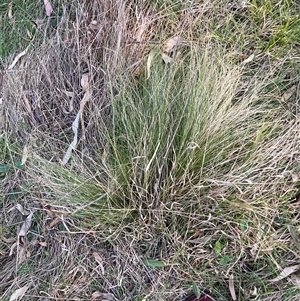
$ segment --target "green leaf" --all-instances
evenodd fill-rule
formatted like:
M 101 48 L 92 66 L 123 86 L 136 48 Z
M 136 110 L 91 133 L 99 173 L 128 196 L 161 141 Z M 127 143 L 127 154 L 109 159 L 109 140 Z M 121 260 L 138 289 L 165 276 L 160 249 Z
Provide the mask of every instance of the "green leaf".
M 226 265 L 230 263 L 232 261 L 232 257 L 227 255 L 224 255 L 220 260 L 220 264 L 222 265 Z
M 12 167 L 10 165 L 4 164 L 5 165 L 0 165 L 0 173 L 5 173 Z
M 22 162 L 18 161 L 15 163 L 15 167 L 20 170 L 24 170 L 25 166 L 20 163 Z
M 143 262 L 146 266 L 153 267 L 164 267 L 166 266 L 164 262 L 156 260 L 150 259 L 145 259 L 147 260 L 143 260 Z
M 223 246 L 221 242 L 220 241 L 216 241 L 215 244 L 214 249 L 216 253 L 216 254 L 220 254 L 222 250 Z
M 193 293 L 196 295 L 197 299 L 200 298 L 201 293 L 196 283 L 193 281 Z
M 246 232 L 248 229 L 248 222 L 244 220 L 241 221 L 239 227 L 240 225 L 240 229 L 242 232 Z

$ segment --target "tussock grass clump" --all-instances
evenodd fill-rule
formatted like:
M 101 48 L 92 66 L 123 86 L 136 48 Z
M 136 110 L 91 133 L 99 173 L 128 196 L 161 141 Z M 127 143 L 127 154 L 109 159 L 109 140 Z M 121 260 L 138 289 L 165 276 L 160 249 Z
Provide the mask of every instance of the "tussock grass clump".
M 86 133 L 88 148 L 92 149 L 93 159 L 84 154 L 82 168 L 89 167 L 83 172 L 99 190 L 99 194 L 107 193 L 107 198 L 112 198 L 117 210 L 128 208 L 129 212 L 138 210 L 140 215 L 159 212 L 177 202 L 189 213 L 190 208 L 201 208 L 202 203 L 221 191 L 226 199 L 235 193 L 242 194 L 247 190 L 247 197 L 250 204 L 258 185 L 262 190 L 262 183 L 267 183 L 272 177 L 275 167 L 283 173 L 286 169 L 286 161 L 289 154 L 281 153 L 275 155 L 271 150 L 273 144 L 283 143 L 291 138 L 296 122 L 265 89 L 270 79 L 260 82 L 252 82 L 245 93 L 240 93 L 243 87 L 243 69 L 221 61 L 222 54 L 215 49 L 211 54 L 210 48 L 198 49 L 193 46 L 186 53 L 178 54 L 170 67 L 164 64 L 159 55 L 152 61 L 150 78 L 142 77 L 136 81 L 130 76 L 120 77 L 117 82 L 110 81 L 114 86 L 108 84 L 110 103 L 109 117 L 89 112 L 92 119 L 91 134 Z M 291 124 L 289 131 L 284 135 L 286 122 Z M 81 202 L 91 202 L 91 198 L 82 198 Z M 92 136 L 99 137 L 98 141 L 92 140 Z M 62 183 L 69 181 L 64 177 Z M 55 174 L 54 178 L 59 177 L 59 173 Z M 64 193 L 66 189 L 58 189 Z M 81 187 L 85 185 L 83 180 Z
M 299 176 L 299 134 L 297 68 L 289 57 L 278 61 L 262 51 L 281 52 L 281 40 L 269 47 L 264 39 L 259 41 L 254 60 L 242 66 L 245 48 L 260 36 L 252 33 L 255 16 L 262 21 L 269 2 L 246 6 L 224 2 L 185 3 L 178 1 L 129 2 L 108 0 L 61 3 L 62 15 L 56 11 L 51 21 L 39 24 L 47 36 L 21 59 L 18 66 L 6 73 L 3 86 L 5 125 L 5 134 L 0 142 L 9 151 L 0 156 L 4 167 L 9 163 L 12 168 L 0 178 L 5 189 L 1 196 L 5 214 L 4 242 L 0 247 L 5 283 L 0 283 L 1 297 L 6 298 L 19 287 L 34 283 L 25 298 L 91 299 L 100 292 L 112 293 L 118 300 L 182 300 L 194 283 L 221 300 L 229 300 L 228 277 L 233 277 L 238 300 L 298 298 L 297 278 L 285 279 L 282 284 L 269 282 L 285 268 L 299 263 L 298 246 L 299 219 L 297 211 Z M 13 206 L 13 200 L 6 197 L 13 189 L 19 192 L 16 200 L 35 213 L 31 227 L 21 246 L 28 251 L 23 254 L 18 248 L 15 258 L 9 257 L 11 232 L 25 219 Z M 84 108 L 78 131 L 78 143 L 68 163 L 62 166 L 61 161 L 74 136 L 72 126 L 85 93 L 80 83 L 83 74 L 88 74 L 91 96 Z M 165 64 L 161 57 L 164 39 L 180 34 L 183 42 L 173 51 L 171 64 Z M 160 260 L 161 269 L 144 265 L 144 259 Z M 290 40 L 296 32 L 294 25 L 287 19 Z M 231 13 L 236 17 L 236 23 L 225 22 Z M 249 29 L 237 19 L 244 17 Z M 274 22 L 269 27 L 280 33 Z M 20 169 L 15 163 L 24 161 Z M 261 21 L 259 30 L 266 25 Z M 217 45 L 216 38 L 223 42 Z
M 293 112 L 288 111 L 268 88 L 273 82 L 271 73 L 263 80 L 248 79 L 243 68 L 225 60 L 226 56 L 217 45 L 200 48 L 192 44 L 175 54 L 172 64 L 167 66 L 162 60 L 159 53 L 152 59 L 149 73 L 135 79 L 129 73 L 107 82 L 108 109 L 105 115 L 87 109 L 89 128 L 85 133 L 85 145 L 89 151 L 73 153 L 70 163 L 65 167 L 45 161 L 40 153 L 33 152 L 27 168 L 28 172 L 42 180 L 43 194 L 51 199 L 51 204 L 65 207 L 67 212 L 78 218 L 80 228 L 99 228 L 115 244 L 124 246 L 131 241 L 131 248 L 127 251 L 134 257 L 129 260 L 136 267 L 141 258 L 159 258 L 171 264 L 180 264 L 172 268 L 174 275 L 187 287 L 191 279 L 213 286 L 217 281 L 213 274 L 224 279 L 233 272 L 246 289 L 242 294 L 248 298 L 254 287 L 260 286 L 283 265 L 285 256 L 292 262 L 298 257 L 292 250 L 295 240 L 283 245 L 280 236 L 292 236 L 286 229 L 294 228 L 294 208 L 290 201 L 296 193 L 297 166 L 294 159 L 299 155 L 297 148 L 299 123 Z M 162 294 L 168 293 L 174 283 L 166 274 L 156 271 L 149 273 L 145 267 L 138 266 L 140 273 L 147 274 L 154 283 L 159 272 L 162 283 L 169 282 L 170 287 L 163 289 Z M 268 267 L 263 276 L 258 277 L 255 271 L 263 265 Z M 249 269 L 253 271 L 251 284 L 245 274 Z M 188 278 L 181 276 L 182 270 L 188 270 Z M 224 283 L 218 283 L 218 290 L 224 291 Z M 65 141 L 59 147 L 67 148 Z M 261 293 L 269 290 L 261 288 Z M 150 236 L 154 242 L 148 242 Z

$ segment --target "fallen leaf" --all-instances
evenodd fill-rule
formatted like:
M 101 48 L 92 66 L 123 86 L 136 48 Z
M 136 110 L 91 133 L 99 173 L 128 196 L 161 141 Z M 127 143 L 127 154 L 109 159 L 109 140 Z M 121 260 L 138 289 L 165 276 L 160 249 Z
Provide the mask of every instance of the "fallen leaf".
M 147 79 L 151 78 L 150 77 L 151 69 L 152 62 L 154 57 L 155 52 L 154 54 L 154 51 L 151 51 L 148 57 L 147 62 Z
M 8 70 L 12 69 L 16 64 L 20 58 L 26 54 L 28 50 L 28 46 L 25 50 L 17 55 L 10 66 L 9 65 Z
M 18 237 L 23 236 L 25 236 L 30 227 L 32 222 L 33 212 L 31 212 L 26 219 L 22 225 L 20 232 L 19 231 Z
M 15 209 L 17 209 L 21 214 L 26 216 L 30 214 L 30 211 L 24 210 L 23 206 L 22 205 L 18 203 L 18 204 L 15 205 Z
M 26 108 L 29 113 L 32 113 L 31 105 L 29 100 L 28 99 L 24 94 L 23 97 L 24 103 Z
M 81 80 L 81 85 L 84 92 L 86 92 L 88 90 L 89 86 L 89 76 L 86 72 L 86 74 L 83 74 Z
M 25 286 L 24 286 L 16 290 L 11 296 L 9 300 L 10 301 L 18 300 L 18 299 L 22 298 L 28 289 L 30 287 L 27 285 Z
M 283 271 L 275 278 L 269 281 L 272 282 L 276 282 L 281 280 L 287 277 L 291 274 L 295 272 L 298 268 L 299 270 L 300 265 L 293 265 L 295 266 L 291 266 L 283 269 Z
M 9 3 L 8 15 L 8 19 L 12 19 L 13 16 L 12 11 L 12 2 Z
M 170 38 L 168 40 L 167 39 L 163 45 L 163 52 L 168 53 L 172 52 L 175 48 L 179 46 L 181 42 L 181 40 L 180 36 L 177 36 Z
M 147 32 L 147 30 L 152 21 L 151 22 L 150 18 L 144 17 L 138 29 L 134 38 L 136 42 L 141 42 L 146 39 L 145 36 L 145 35 Z
M 293 173 L 291 174 L 292 180 L 293 183 L 297 183 L 299 180 L 299 176 L 297 174 Z
M 101 270 L 103 276 L 105 273 L 103 265 L 103 261 L 99 254 L 95 252 L 94 251 L 93 255 Z
M 88 74 L 83 74 L 81 80 L 81 84 L 82 88 L 85 93 L 80 103 L 80 107 L 75 119 L 72 125 L 72 129 L 74 133 L 74 137 L 73 140 L 69 146 L 63 159 L 61 163 L 63 165 L 65 165 L 69 160 L 71 156 L 72 152 L 76 147 L 78 141 L 78 137 L 79 119 L 81 119 L 82 133 L 82 138 L 84 141 L 84 129 L 83 114 L 83 110 L 85 105 L 90 99 L 92 94 L 90 89 L 89 88 L 89 78 Z
M 252 248 L 251 247 L 250 253 L 254 259 L 255 256 L 256 258 L 257 252 L 259 247 L 258 244 L 255 243 Z
M 194 244 L 204 245 L 210 241 L 212 237 L 213 236 L 206 236 L 202 237 L 194 239 L 189 240 L 188 242 Z
M 232 273 L 229 277 L 229 281 L 228 282 L 229 286 L 229 290 L 231 295 L 232 300 L 235 300 L 233 301 L 237 300 L 234 286 L 234 278 Z
M 163 61 L 167 64 L 170 64 L 172 62 L 172 58 L 168 55 L 166 53 L 162 53 L 162 57 Z
M 52 228 L 57 224 L 61 222 L 61 218 L 60 217 L 56 217 L 54 220 L 49 223 L 49 225 L 47 225 L 47 226 L 43 228 L 43 232 Z
M 48 16 L 48 17 L 52 15 L 50 14 L 54 11 L 53 10 L 52 6 L 49 0 L 44 0 L 44 4 L 45 8 L 46 16 Z
M 140 77 L 140 76 L 144 71 L 144 66 L 140 65 L 142 66 L 137 67 L 134 71 L 133 74 L 135 78 L 136 76 L 136 78 Z
M 22 157 L 21 161 L 21 165 L 25 165 L 26 161 L 28 157 L 28 148 L 26 144 L 23 149 Z
M 242 67 L 243 66 L 248 63 L 252 61 L 253 61 L 253 60 L 255 56 L 254 54 L 251 54 L 249 57 L 242 62 L 241 63 Z
M 97 291 L 93 293 L 91 297 L 91 301 L 97 301 L 95 300 L 104 301 L 116 301 L 116 299 L 114 295 L 110 293 L 102 293 L 98 291 Z
M 13 243 L 10 249 L 9 257 L 10 256 L 13 254 L 15 248 L 17 247 L 18 243 L 16 242 L 14 243 Z
M 92 30 L 100 30 L 102 26 L 102 24 L 96 20 L 92 20 L 89 25 L 89 28 Z
M 284 101 L 288 101 L 297 89 L 297 85 L 295 85 L 293 86 L 286 91 L 282 96 L 282 100 Z
M 258 295 L 257 291 L 257 287 L 254 287 L 253 290 L 250 290 L 250 295 L 253 296 L 257 296 Z
M 72 98 L 73 96 L 74 98 L 75 94 L 73 91 L 69 91 L 62 89 L 61 91 L 67 96 Z
M 17 266 L 18 266 L 22 263 L 26 261 L 30 256 L 30 253 L 25 251 L 27 250 L 22 246 L 19 243 L 17 254 Z
M 44 247 L 47 247 L 47 242 L 39 242 L 39 246 L 40 245 Z
M 72 152 L 75 148 L 77 144 L 78 138 L 78 129 L 79 125 L 80 113 L 78 112 L 74 121 L 72 125 L 72 129 L 74 133 L 74 137 L 73 140 L 69 146 L 67 150 L 65 155 L 64 156 L 62 161 L 62 165 L 65 165 L 69 160 L 71 156 Z

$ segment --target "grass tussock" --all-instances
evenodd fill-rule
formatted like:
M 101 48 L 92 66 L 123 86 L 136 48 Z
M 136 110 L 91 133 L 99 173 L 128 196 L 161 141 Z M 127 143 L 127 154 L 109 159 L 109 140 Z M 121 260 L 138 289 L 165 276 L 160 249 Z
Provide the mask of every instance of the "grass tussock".
M 90 186 L 87 191 L 95 191 L 94 197 L 105 193 L 115 204 L 117 210 L 128 208 L 129 211 L 142 210 L 138 213 L 160 210 L 177 202 L 187 209 L 201 204 L 201 198 L 205 199 L 222 191 L 226 196 L 247 194 L 248 204 L 254 199 L 256 188 L 269 190 L 272 182 L 272 194 L 282 195 L 282 183 L 289 187 L 293 171 L 286 171 L 286 164 L 293 154 L 296 141 L 294 135 L 298 125 L 296 119 L 280 105 L 266 89 L 272 75 L 262 82 L 253 82 L 247 88 L 247 92 L 240 93 L 243 87 L 243 68 L 223 63 L 215 45 L 213 54 L 209 53 L 209 48 L 200 51 L 192 45 L 176 56 L 171 66 L 165 65 L 158 54 L 152 62 L 150 77 L 142 76 L 137 81 L 127 75 L 112 86 L 107 86 L 110 103 L 108 113 L 103 116 L 89 112 L 91 120 L 90 133 L 85 133 L 87 150 L 92 149 L 93 156 L 77 153 L 71 166 L 80 173 L 80 169 L 87 180 L 77 179 L 78 175 L 59 167 L 54 168 L 45 167 L 46 182 L 67 199 L 70 194 L 84 191 L 84 186 L 93 183 L 93 190 Z M 277 153 L 273 151 L 274 145 L 288 143 L 290 145 Z M 84 194 L 77 199 L 79 204 L 94 199 Z M 61 173 L 61 188 L 57 189 L 52 181 L 59 178 Z M 283 174 L 280 180 L 274 178 L 273 174 Z M 78 187 L 70 191 L 68 187 L 75 187 L 78 181 Z M 288 133 L 284 126 L 289 123 Z M 74 197 L 72 204 L 77 205 Z M 280 184 L 280 190 L 275 187 Z
M 222 54 L 215 46 L 212 55 L 209 46 L 199 54 L 199 49 L 192 45 L 176 55 L 171 66 L 163 64 L 159 52 L 152 62 L 148 79 L 146 74 L 136 80 L 126 75 L 107 87 L 109 102 L 108 114 L 103 115 L 87 110 L 90 117 L 90 132 L 85 132 L 85 145 L 90 152 L 75 151 L 68 167 L 62 167 L 54 161 L 50 163 L 33 151 L 27 165 L 27 171 L 41 179 L 44 199 L 51 199 L 51 205 L 65 206 L 65 212 L 80 218 L 79 227 L 99 227 L 119 244 L 126 245 L 128 236 L 138 244 L 130 251 L 136 260 L 144 258 L 160 258 L 170 264 L 180 263 L 179 268 L 173 268 L 177 274 L 182 270 L 188 270 L 189 278 L 180 278 L 182 283 L 189 284 L 190 280 L 203 278 L 211 285 L 217 280 L 209 279 L 215 272 L 215 266 L 222 266 L 219 272 L 225 279 L 234 268 L 244 283 L 244 272 L 249 266 L 236 267 L 245 255 L 255 271 L 257 259 L 270 268 L 266 278 L 273 274 L 284 262 L 277 262 L 284 252 L 294 262 L 293 242 L 289 245 L 282 245 L 281 235 L 292 235 L 280 227 L 280 217 L 283 212 L 293 220 L 293 206 L 285 202 L 292 198 L 295 193 L 295 178 L 298 166 L 293 162 L 297 156 L 297 137 L 298 121 L 292 113 L 283 108 L 267 89 L 272 82 L 272 73 L 263 81 L 254 81 L 244 90 L 245 80 L 244 69 L 221 60 Z M 193 247 L 191 241 L 202 241 L 203 255 L 197 254 L 199 246 Z M 254 274 L 255 282 L 257 286 L 262 281 Z M 147 244 L 147 236 L 153 237 L 153 243 Z M 251 284 L 247 289 L 247 295 L 254 288 Z M 68 144 L 62 141 L 61 148 L 66 149 Z M 210 257 L 207 253 L 210 248 L 215 257 Z M 277 255 L 270 254 L 270 247 L 275 250 Z M 294 221 L 285 226 L 294 227 Z M 185 261 L 190 255 L 191 261 Z M 156 278 L 156 272 L 150 277 Z
M 298 277 L 289 277 L 278 284 L 270 282 L 285 268 L 299 263 L 298 247 L 299 221 L 297 211 L 299 176 L 299 114 L 297 71 L 290 57 L 273 60 L 270 52 L 287 51 L 279 42 L 269 47 L 263 38 L 257 46 L 258 59 L 242 66 L 237 57 L 243 50 L 240 43 L 257 39 L 260 35 L 252 34 L 247 39 L 254 18 L 262 18 L 261 13 L 276 19 L 270 26 L 275 32 L 280 31 L 276 8 L 268 9 L 268 2 L 243 7 L 208 3 L 187 5 L 180 1 L 171 2 L 154 1 L 149 4 L 118 1 L 95 1 L 60 6 L 64 14 L 55 14 L 55 26 L 49 22 L 41 25 L 46 35 L 19 63 L 19 67 L 6 73 L 3 86 L 5 123 L 0 142 L 4 150 L 1 156 L 1 211 L 5 214 L 2 220 L 0 253 L 3 266 L 4 281 L 0 281 L 0 295 L 5 301 L 18 287 L 29 286 L 25 299 L 47 298 L 69 300 L 90 300 L 102 293 L 112 294 L 118 300 L 182 300 L 191 289 L 193 283 L 220 300 L 229 300 L 228 278 L 233 277 L 238 300 L 299 300 Z M 79 124 L 79 140 L 68 163 L 62 166 L 62 159 L 74 136 L 72 126 L 86 92 L 81 83 L 82 74 L 88 74 L 91 97 L 85 106 Z M 235 27 L 221 18 L 224 12 L 240 15 L 251 12 L 247 31 L 239 22 L 235 32 L 239 39 L 233 51 L 227 44 Z M 26 237 L 18 241 L 15 251 L 12 246 L 18 229 L 25 219 L 12 205 L 17 203 L 34 212 L 32 225 Z M 166 64 L 161 57 L 165 39 L 179 34 L 184 42 L 173 50 L 171 64 Z M 156 259 L 164 263 L 162 268 L 146 267 L 144 259 Z M 229 38 L 225 44 L 217 37 L 220 32 Z M 293 1 L 279 13 L 288 15 Z

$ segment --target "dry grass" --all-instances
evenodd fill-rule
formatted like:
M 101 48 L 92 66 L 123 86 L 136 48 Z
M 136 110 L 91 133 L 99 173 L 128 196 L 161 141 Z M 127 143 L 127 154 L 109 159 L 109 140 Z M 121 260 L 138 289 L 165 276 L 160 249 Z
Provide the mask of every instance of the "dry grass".
M 299 136 L 298 69 L 292 67 L 293 53 L 285 52 L 284 58 L 274 59 L 264 41 L 257 45 L 257 60 L 243 67 L 238 64 L 244 50 L 239 40 L 229 46 L 217 40 L 218 34 L 233 29 L 221 16 L 226 13 L 243 16 L 250 8 L 210 2 L 188 5 L 179 1 L 170 7 L 158 2 L 104 1 L 84 1 L 67 5 L 61 3 L 62 13 L 55 28 L 48 22 L 39 24 L 40 30 L 46 34 L 16 67 L 5 74 L 2 89 L 5 117 L 0 144 L 3 150 L 0 164 L 10 164 L 10 170 L 1 174 L 1 225 L 0 262 L 2 266 L 0 281 L 0 299 L 7 300 L 16 289 L 29 285 L 23 300 L 104 300 L 104 295 L 96 297 L 96 292 L 112 294 L 105 299 L 119 300 L 183 300 L 194 282 L 218 300 L 230 300 L 228 277 L 233 274 L 238 300 L 299 300 L 299 281 L 297 273 L 275 284 L 270 282 L 282 269 L 299 263 L 299 222 L 297 188 L 299 181 Z M 59 164 L 73 138 L 72 125 L 85 92 L 80 85 L 81 76 L 89 73 L 92 97 L 85 107 L 76 150 L 66 166 Z M 161 62 L 161 50 L 165 39 L 179 34 L 186 43 L 178 50 L 170 67 Z M 17 203 L 34 212 L 32 225 L 26 237 L 15 238 L 25 218 L 14 207 Z M 145 267 L 143 260 L 147 258 L 162 260 L 167 264 L 162 268 Z M 148 79 L 147 61 L 150 51 L 154 54 Z M 271 45 L 275 53 L 287 51 L 278 45 Z M 248 42 L 258 36 L 253 34 L 243 40 Z M 26 154 L 25 167 L 19 163 Z

